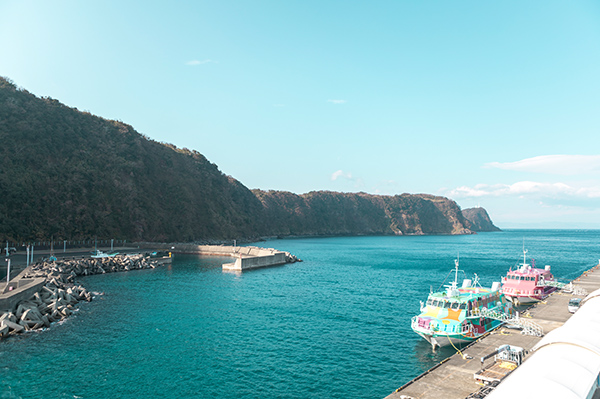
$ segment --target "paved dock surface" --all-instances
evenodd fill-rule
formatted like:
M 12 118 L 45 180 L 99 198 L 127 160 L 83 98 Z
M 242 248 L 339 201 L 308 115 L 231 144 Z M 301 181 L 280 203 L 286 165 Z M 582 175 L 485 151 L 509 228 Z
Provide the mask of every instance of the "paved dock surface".
M 463 399 L 479 390 L 482 386 L 477 383 L 473 376 L 481 367 L 480 358 L 491 353 L 501 345 L 507 344 L 522 347 L 528 351 L 542 338 L 520 334 L 519 330 L 504 327 L 500 327 L 462 350 L 466 359 L 457 353 L 416 378 L 385 398 L 388 399 L 407 399 L 411 398 L 446 399 Z M 568 294 L 561 291 L 557 291 L 544 301 L 530 308 L 520 316 L 528 318 L 542 327 L 545 334 L 563 325 L 571 316 L 567 309 L 568 302 L 572 298 L 585 296 Z M 574 285 L 581 287 L 590 293 L 600 288 L 600 264 L 583 273 L 581 277 L 573 281 Z M 491 359 L 484 364 L 491 363 Z

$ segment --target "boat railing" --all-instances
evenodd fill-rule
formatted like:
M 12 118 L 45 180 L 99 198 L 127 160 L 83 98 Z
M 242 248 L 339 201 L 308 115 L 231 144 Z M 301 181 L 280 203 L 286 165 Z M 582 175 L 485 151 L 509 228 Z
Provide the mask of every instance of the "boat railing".
M 566 284 L 565 283 L 561 283 L 557 281 L 538 281 L 538 285 L 537 283 L 536 287 L 553 287 L 562 288 L 566 286 Z

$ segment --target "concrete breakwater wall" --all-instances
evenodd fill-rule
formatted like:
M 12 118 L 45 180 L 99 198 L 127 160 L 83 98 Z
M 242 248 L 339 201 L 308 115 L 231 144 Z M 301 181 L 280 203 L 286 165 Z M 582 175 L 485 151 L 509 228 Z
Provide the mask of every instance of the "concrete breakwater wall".
M 41 262 L 28 267 L 10 283 L 17 286 L 22 282 L 27 281 L 32 282 L 23 286 L 33 291 L 23 301 L 24 294 L 16 289 L 3 293 L 0 297 L 0 336 L 48 327 L 52 322 L 62 320 L 71 314 L 76 304 L 80 301 L 91 301 L 93 296 L 82 286 L 75 283 L 74 279 L 79 276 L 152 268 L 156 267 L 157 263 L 142 255 L 120 255 L 113 257 L 90 259 L 68 259 L 50 262 Z
M 222 256 L 235 258 L 234 263 L 227 263 L 223 264 L 223 270 L 239 271 L 264 267 L 273 266 L 300 261 L 302 260 L 288 252 L 281 251 L 271 248 L 265 248 L 250 246 L 238 247 L 240 246 L 212 245 L 176 244 L 162 244 L 158 245 L 155 243 L 140 243 L 140 248 L 155 248 L 159 247 L 176 253 L 189 254 L 196 254 L 204 256 Z

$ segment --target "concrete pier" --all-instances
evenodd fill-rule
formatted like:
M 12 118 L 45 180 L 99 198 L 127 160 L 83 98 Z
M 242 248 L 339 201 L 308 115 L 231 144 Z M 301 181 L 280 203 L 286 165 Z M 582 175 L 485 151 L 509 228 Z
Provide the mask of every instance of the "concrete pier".
M 457 353 L 432 368 L 399 388 L 385 399 L 415 399 L 419 398 L 444 399 L 463 399 L 478 392 L 483 386 L 477 384 L 473 374 L 481 369 L 480 358 L 489 354 L 503 344 L 518 346 L 530 351 L 542 338 L 522 334 L 519 330 L 504 327 L 500 327 L 461 350 L 461 354 Z M 568 301 L 574 297 L 584 298 L 586 295 L 574 295 L 561 291 L 557 291 L 544 301 L 528 309 L 522 316 L 529 318 L 534 322 L 542 326 L 545 334 L 563 325 L 571 316 L 567 309 Z M 590 293 L 600 287 L 600 264 L 588 270 L 572 283 Z
M 173 244 L 140 243 L 140 249 L 147 245 L 153 248 L 162 248 L 170 251 L 174 253 L 187 254 L 195 254 L 205 256 L 221 256 L 234 258 L 235 262 L 225 263 L 222 266 L 224 271 L 236 271 L 236 272 L 253 269 L 280 265 L 301 261 L 292 254 L 271 248 L 263 248 L 251 246 L 246 246 L 242 247 L 238 246 L 212 245 Z

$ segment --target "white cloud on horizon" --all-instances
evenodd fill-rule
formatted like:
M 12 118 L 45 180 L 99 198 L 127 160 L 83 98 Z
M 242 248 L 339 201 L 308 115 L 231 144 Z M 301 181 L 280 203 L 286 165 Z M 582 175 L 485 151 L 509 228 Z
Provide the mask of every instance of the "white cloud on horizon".
M 484 167 L 525 172 L 545 173 L 561 175 L 574 175 L 590 173 L 600 173 L 600 155 L 544 155 L 513 162 L 496 162 L 486 163 Z
M 497 184 L 493 185 L 483 184 L 478 184 L 472 187 L 462 186 L 448 191 L 446 194 L 452 198 L 469 198 L 492 197 L 513 197 L 528 198 L 536 200 L 543 200 L 552 199 L 553 202 L 580 200 L 594 200 L 600 198 L 600 184 L 596 184 L 577 187 L 561 182 L 549 183 L 526 181 L 522 181 L 511 184 Z M 596 206 L 600 205 L 595 200 Z
M 210 59 L 206 59 L 204 60 L 191 60 L 185 63 L 185 65 L 192 66 L 196 66 L 211 63 L 218 63 L 218 61 L 215 61 Z
M 347 100 L 335 99 L 330 99 L 326 101 L 334 104 L 343 104 L 347 103 Z

